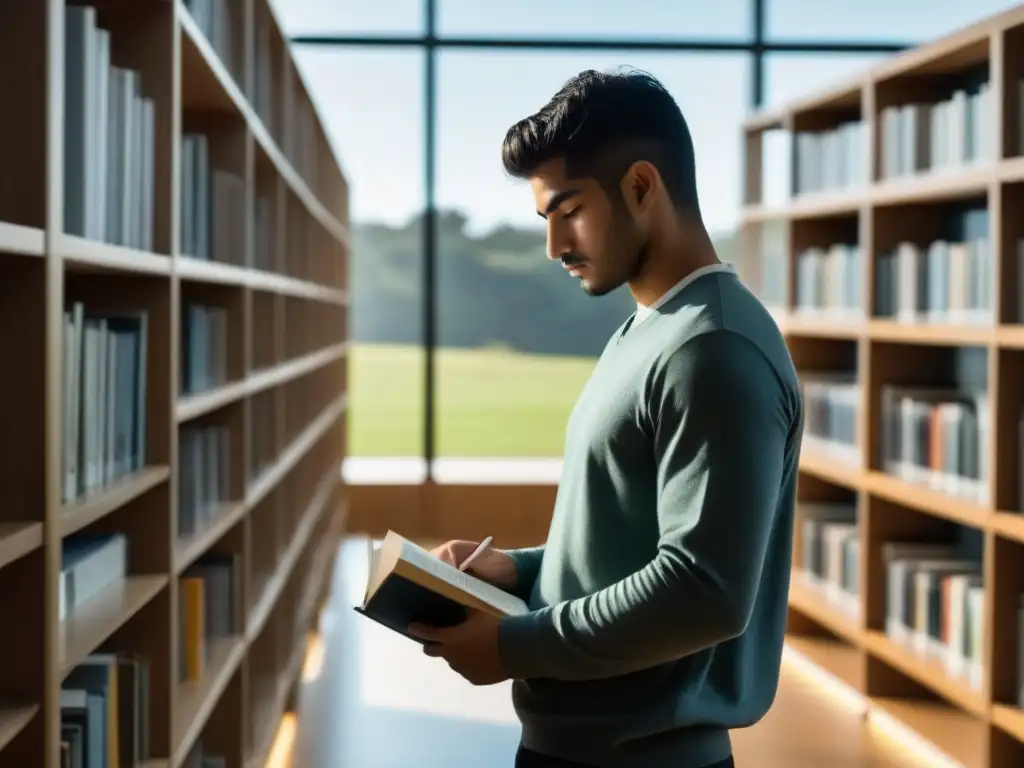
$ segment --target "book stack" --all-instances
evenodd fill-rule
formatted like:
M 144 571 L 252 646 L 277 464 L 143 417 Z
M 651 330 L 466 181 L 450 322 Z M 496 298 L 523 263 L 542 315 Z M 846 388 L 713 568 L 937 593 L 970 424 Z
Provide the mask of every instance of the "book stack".
M 953 545 L 915 542 L 888 542 L 881 547 L 886 577 L 886 634 L 892 639 L 922 657 L 942 663 L 950 676 L 964 680 L 972 689 L 980 690 L 983 679 L 982 671 L 985 586 L 982 579 L 981 562 L 962 554 Z
M 819 321 L 848 322 L 863 319 L 862 292 L 862 259 L 861 250 L 858 245 L 834 244 L 827 248 L 809 248 L 796 256 L 796 291 L 794 310 L 796 314 Z
M 866 184 L 868 177 L 866 162 L 867 134 L 864 122 L 858 120 L 844 123 L 834 128 L 820 131 L 799 131 L 794 134 L 796 162 L 796 172 L 793 178 L 794 196 L 846 189 Z
M 237 553 L 211 553 L 206 554 L 188 568 L 179 580 L 179 632 L 179 653 L 178 678 L 180 682 L 201 680 L 205 674 L 211 647 L 216 641 L 229 639 L 237 635 L 243 629 L 242 572 L 240 557 Z
M 831 603 L 854 620 L 859 620 L 860 606 L 858 581 L 859 573 L 860 542 L 855 501 L 830 503 L 798 503 L 797 518 L 800 522 L 801 549 L 799 574 L 806 583 L 821 594 Z
M 944 493 L 965 498 L 983 505 L 988 504 L 988 465 L 987 448 L 989 424 L 988 396 L 983 392 L 968 391 L 955 387 L 909 387 L 886 385 L 881 389 L 881 464 L 884 471 L 908 482 L 926 486 Z
M 857 436 L 857 416 L 860 406 L 861 391 L 855 373 L 848 372 L 823 373 L 819 372 L 805 372 L 800 377 L 804 400 L 804 430 L 802 442 L 802 452 L 852 464 L 859 464 L 861 460 Z

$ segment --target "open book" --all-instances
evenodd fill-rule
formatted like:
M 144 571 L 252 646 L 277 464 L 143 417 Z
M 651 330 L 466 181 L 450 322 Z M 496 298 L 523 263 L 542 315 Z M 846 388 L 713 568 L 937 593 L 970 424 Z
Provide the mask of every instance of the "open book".
M 529 611 L 523 600 L 467 573 L 462 572 L 390 530 L 379 547 L 371 547 L 368 581 L 362 605 L 355 607 L 356 611 L 408 637 L 407 628 L 412 622 L 435 626 L 451 626 L 464 620 L 467 608 L 482 610 L 498 616 L 523 614 Z

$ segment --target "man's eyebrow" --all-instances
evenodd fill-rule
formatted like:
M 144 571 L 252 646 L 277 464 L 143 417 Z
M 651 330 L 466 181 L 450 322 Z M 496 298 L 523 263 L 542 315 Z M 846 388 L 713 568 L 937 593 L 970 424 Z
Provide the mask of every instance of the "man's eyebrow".
M 581 190 L 575 189 L 569 189 L 555 194 L 550 199 L 544 211 L 537 211 L 538 215 L 545 218 L 557 209 L 565 201 L 579 194 Z

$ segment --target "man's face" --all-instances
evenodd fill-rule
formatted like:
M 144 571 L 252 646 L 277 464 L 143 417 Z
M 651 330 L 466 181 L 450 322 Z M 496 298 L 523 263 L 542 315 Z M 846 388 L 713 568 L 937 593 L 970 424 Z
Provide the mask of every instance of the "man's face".
M 626 207 L 621 201 L 614 204 L 601 184 L 594 178 L 566 178 L 563 161 L 559 159 L 544 163 L 530 179 L 538 214 L 547 221 L 548 258 L 561 261 L 570 276 L 578 278 L 588 295 L 599 296 L 612 291 L 635 277 L 641 265 L 644 243 Z

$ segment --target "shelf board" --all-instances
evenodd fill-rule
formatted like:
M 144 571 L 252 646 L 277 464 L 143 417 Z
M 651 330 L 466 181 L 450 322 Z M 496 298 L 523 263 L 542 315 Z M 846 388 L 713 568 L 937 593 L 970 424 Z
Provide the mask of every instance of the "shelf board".
M 39 705 L 29 705 L 25 706 L 6 706 L 0 707 L 0 750 L 7 746 L 29 724 L 39 711 Z
M 250 395 L 284 384 L 313 372 L 343 357 L 348 351 L 348 343 L 340 343 L 284 362 L 267 369 L 249 374 L 247 379 Z
M 888 320 L 874 319 L 869 322 L 869 336 L 873 341 L 892 342 L 911 344 L 949 346 L 983 346 L 995 344 L 997 337 L 996 330 L 993 326 L 955 325 L 920 323 L 912 324 Z
M 43 540 L 43 524 L 30 522 L 6 522 L 0 524 L 0 568 L 7 565 L 41 547 Z
M 994 703 L 992 707 L 991 718 L 994 725 L 1019 741 L 1024 742 L 1024 709 L 1006 704 Z
M 84 270 L 112 271 L 158 275 L 170 275 L 172 268 L 172 260 L 167 256 L 101 242 L 65 234 L 52 235 L 53 249 L 63 260 L 66 265 Z
M 176 574 L 180 574 L 200 557 L 230 529 L 245 517 L 247 506 L 240 502 L 224 503 L 209 523 L 193 535 L 179 538 L 175 546 L 174 568 Z
M 41 257 L 45 255 L 45 236 L 43 231 L 39 229 L 6 222 L 0 222 L 0 251 L 22 255 Z
M 1024 349 L 1024 324 L 1002 324 L 997 327 L 996 334 L 998 342 L 1001 347 L 1012 349 Z
M 275 696 L 263 706 L 262 717 L 257 718 L 257 727 L 253 731 L 258 734 L 263 733 L 253 754 L 245 761 L 246 768 L 265 768 L 277 734 L 277 726 L 284 715 L 289 692 L 301 673 L 310 643 L 308 642 L 296 644 L 291 657 L 283 670 L 278 674 Z
M 880 471 L 870 471 L 867 475 L 865 488 L 872 494 L 923 513 L 947 519 L 957 523 L 984 530 L 992 514 L 989 510 L 973 502 L 934 490 L 927 486 L 910 483 Z
M 1024 543 L 1024 514 L 1016 512 L 997 512 L 992 517 L 992 522 L 991 527 L 995 533 L 1005 538 Z
M 867 324 L 863 321 L 857 321 L 845 319 L 807 316 L 795 312 L 786 314 L 779 324 L 785 336 L 843 340 L 856 340 L 863 337 L 867 334 Z
M 231 404 L 245 397 L 248 392 L 248 381 L 243 379 L 216 386 L 202 392 L 181 396 L 177 402 L 176 413 L 179 422 L 185 422 L 195 419 Z
M 865 474 L 861 469 L 846 462 L 839 461 L 818 455 L 811 452 L 801 452 L 799 466 L 800 470 L 826 481 L 852 489 L 857 489 L 863 486 Z
M 893 641 L 883 633 L 876 631 L 868 631 L 865 646 L 869 653 L 896 668 L 920 684 L 925 686 L 957 706 L 981 718 L 986 716 L 986 702 L 982 693 L 971 690 L 964 682 L 949 675 L 942 664 L 921 656 Z
M 168 583 L 167 575 L 134 575 L 126 578 L 123 582 L 106 588 L 99 594 L 77 608 L 61 624 L 60 668 L 63 676 L 91 654 L 107 639 L 156 596 Z
M 173 725 L 173 753 L 170 763 L 173 768 L 181 766 L 196 741 L 224 691 L 241 663 L 245 653 L 246 643 L 241 636 L 233 636 L 209 641 L 206 674 L 199 680 L 177 684 Z
M 136 499 L 168 479 L 170 475 L 170 468 L 164 464 L 145 468 L 89 495 L 63 505 L 60 514 L 60 536 L 65 537 L 76 532 Z
M 860 643 L 863 636 L 863 632 L 853 619 L 845 614 L 813 589 L 804 584 L 800 578 L 795 577 L 791 579 L 789 594 L 789 605 L 835 634 L 852 643 Z
M 883 713 L 918 735 L 921 739 L 966 768 L 985 768 L 988 742 L 988 722 L 946 704 L 926 701 L 895 699 L 871 699 L 872 709 Z
M 801 635 L 787 634 L 785 638 L 786 645 L 812 663 L 858 693 L 863 693 L 864 683 L 864 673 L 863 654 L 857 646 L 841 641 L 824 638 Z

